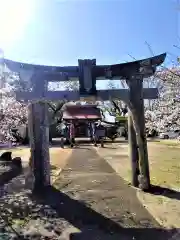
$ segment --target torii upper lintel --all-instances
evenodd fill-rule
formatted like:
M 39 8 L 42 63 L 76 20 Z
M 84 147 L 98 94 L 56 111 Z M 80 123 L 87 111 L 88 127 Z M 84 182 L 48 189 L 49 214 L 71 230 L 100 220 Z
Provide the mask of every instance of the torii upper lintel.
M 94 65 L 92 69 L 94 77 L 95 77 L 102 80 L 107 78 L 116 79 L 125 78 L 129 76 L 127 75 L 139 74 L 143 74 L 143 77 L 148 77 L 151 75 L 153 75 L 157 67 L 163 63 L 166 57 L 166 53 L 164 53 L 150 58 L 124 63 L 109 65 Z M 76 80 L 79 76 L 79 66 L 50 66 L 31 64 L 13 61 L 8 59 L 3 59 L 3 61 L 11 71 L 16 72 L 21 72 L 21 70 L 26 70 L 30 72 L 34 71 L 34 72 L 38 71 L 48 75 L 48 79 L 52 78 L 51 77 L 57 81 Z M 141 69 L 144 68 L 148 68 L 152 70 L 153 71 L 146 71 L 142 72 Z M 63 78 L 62 78 L 63 73 L 67 77 Z

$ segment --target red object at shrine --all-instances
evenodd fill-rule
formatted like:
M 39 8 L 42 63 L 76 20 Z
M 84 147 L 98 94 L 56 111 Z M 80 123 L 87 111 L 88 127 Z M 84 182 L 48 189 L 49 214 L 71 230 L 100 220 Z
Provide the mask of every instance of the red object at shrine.
M 63 113 L 63 120 L 101 120 L 101 113 L 99 107 L 98 109 L 96 105 L 67 105 Z

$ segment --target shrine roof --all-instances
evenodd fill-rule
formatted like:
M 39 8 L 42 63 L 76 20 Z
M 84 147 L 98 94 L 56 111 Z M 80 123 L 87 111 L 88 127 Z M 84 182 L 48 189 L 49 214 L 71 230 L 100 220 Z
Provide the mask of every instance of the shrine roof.
M 101 120 L 101 113 L 99 108 L 97 108 L 97 105 L 67 105 L 64 110 L 63 113 L 63 120 Z

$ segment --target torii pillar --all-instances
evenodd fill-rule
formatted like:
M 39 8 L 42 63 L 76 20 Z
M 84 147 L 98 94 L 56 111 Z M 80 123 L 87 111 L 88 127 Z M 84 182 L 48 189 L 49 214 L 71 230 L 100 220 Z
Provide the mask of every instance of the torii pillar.
M 44 188 L 50 185 L 50 167 L 49 144 L 49 125 L 48 110 L 48 106 L 46 102 L 43 98 L 47 89 L 47 82 L 43 79 L 43 74 L 38 74 L 36 71 L 32 78 L 33 86 L 33 91 L 40 96 L 42 96 L 42 99 L 36 101 L 32 101 L 28 106 L 28 123 L 29 137 L 31 153 L 30 158 L 32 168 L 35 182 L 34 183 L 33 192 L 38 193 L 43 192 Z
M 128 122 L 129 126 L 128 130 L 130 130 L 129 134 L 130 140 L 129 138 L 130 155 L 132 166 L 132 185 L 135 186 L 139 186 L 141 189 L 146 190 L 150 188 L 150 180 L 149 167 L 148 154 L 146 134 L 145 127 L 144 102 L 143 93 L 143 75 L 138 75 L 140 76 L 135 76 L 128 80 L 127 79 L 127 83 L 129 87 L 129 120 Z M 135 136 L 136 133 L 136 138 Z

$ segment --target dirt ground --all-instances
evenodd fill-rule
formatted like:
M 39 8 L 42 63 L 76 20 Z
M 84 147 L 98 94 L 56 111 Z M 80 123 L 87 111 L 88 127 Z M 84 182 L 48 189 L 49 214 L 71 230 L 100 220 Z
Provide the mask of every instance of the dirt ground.
M 141 192 L 143 191 L 136 190 L 136 194 L 138 198 L 142 203 L 145 207 L 152 215 L 163 227 L 168 228 L 180 228 L 180 187 L 180 157 L 179 150 L 180 144 L 176 142 L 170 141 L 165 141 L 161 142 L 148 142 L 149 157 L 149 161 L 151 178 L 151 182 L 157 189 L 156 193 L 152 194 Z M 128 158 L 128 143 L 115 143 L 106 145 L 105 144 L 105 148 L 98 148 L 96 149 L 99 155 L 105 159 L 113 168 L 116 172 L 128 182 L 132 181 L 131 180 L 131 167 L 130 162 Z
M 64 167 L 67 161 L 67 160 L 70 156 L 72 152 L 72 149 L 70 148 L 64 148 L 64 149 L 56 147 L 51 147 L 50 150 L 50 164 L 57 167 L 62 168 Z M 12 148 L 1 150 L 0 149 L 0 154 L 5 151 L 11 151 L 12 153 L 12 157 L 21 157 L 24 163 L 29 161 L 30 153 L 30 148 L 26 147 L 15 147 L 17 148 Z
M 50 150 L 50 156 L 51 174 L 51 181 L 54 182 L 61 172 L 61 171 L 67 163 L 68 159 L 70 156 L 72 152 L 72 149 L 70 148 L 63 148 L 65 149 L 55 147 L 51 147 Z M 28 176 L 29 172 L 28 164 L 30 155 L 30 148 L 26 147 L 18 147 L 16 148 L 0 150 L 0 154 L 5 151 L 11 151 L 12 153 L 12 158 L 17 157 L 21 157 L 23 163 L 24 169 L 24 174 Z M 17 185 L 16 188 L 18 188 Z

